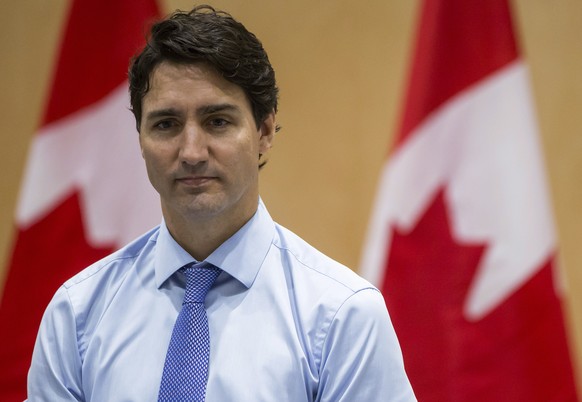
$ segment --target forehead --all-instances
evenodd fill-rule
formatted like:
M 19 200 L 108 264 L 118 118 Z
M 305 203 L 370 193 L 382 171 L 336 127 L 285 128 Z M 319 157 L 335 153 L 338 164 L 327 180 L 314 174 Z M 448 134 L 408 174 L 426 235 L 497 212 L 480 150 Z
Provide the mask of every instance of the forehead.
M 239 86 L 225 79 L 212 67 L 203 63 L 188 64 L 174 63 L 165 61 L 156 66 L 151 74 L 149 89 L 143 99 L 143 108 L 145 112 L 149 109 L 163 106 L 167 107 L 169 103 L 187 103 L 191 105 L 200 106 L 210 105 L 216 103 L 232 103 L 244 109 L 250 110 L 250 104 L 243 89 Z

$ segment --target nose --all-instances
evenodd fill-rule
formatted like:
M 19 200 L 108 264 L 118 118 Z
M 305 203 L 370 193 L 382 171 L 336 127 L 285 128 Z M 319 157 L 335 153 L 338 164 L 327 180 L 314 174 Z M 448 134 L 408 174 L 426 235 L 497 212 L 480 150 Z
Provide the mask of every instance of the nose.
M 204 130 L 195 124 L 186 124 L 182 133 L 182 140 L 180 146 L 179 157 L 181 163 L 187 164 L 192 166 L 207 162 L 209 154 L 207 140 Z

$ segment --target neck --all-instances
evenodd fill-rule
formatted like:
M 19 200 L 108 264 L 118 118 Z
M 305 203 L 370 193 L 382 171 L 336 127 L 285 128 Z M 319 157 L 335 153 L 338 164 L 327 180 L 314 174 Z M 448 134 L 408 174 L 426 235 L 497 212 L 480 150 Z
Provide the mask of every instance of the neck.
M 248 222 L 257 210 L 256 205 L 255 208 L 244 213 L 240 213 L 229 216 L 222 215 L 217 218 L 204 219 L 199 217 L 177 216 L 163 211 L 164 219 L 170 233 L 179 245 L 198 261 L 202 261 L 207 258 L 210 254 Z

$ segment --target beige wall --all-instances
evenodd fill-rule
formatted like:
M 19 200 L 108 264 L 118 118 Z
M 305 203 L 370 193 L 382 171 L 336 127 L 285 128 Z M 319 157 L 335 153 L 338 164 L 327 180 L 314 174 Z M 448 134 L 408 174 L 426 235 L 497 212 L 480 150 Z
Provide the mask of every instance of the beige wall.
M 390 1 L 308 0 L 208 0 L 214 5 L 228 10 L 241 20 L 262 39 L 276 69 L 281 90 L 279 121 L 283 128 L 277 139 L 269 164 L 262 174 L 262 194 L 275 218 L 339 261 L 356 269 L 380 167 L 389 146 L 399 112 L 418 2 L 409 0 Z M 575 0 L 520 0 L 515 2 L 518 27 L 531 71 L 561 245 L 561 260 L 567 284 L 569 320 L 577 349 L 582 352 L 582 248 L 577 243 L 582 237 L 582 185 L 582 137 L 578 131 L 582 121 L 582 2 Z M 4 0 L 0 6 L 0 262 L 6 261 L 12 229 L 12 216 L 29 140 L 37 125 L 47 85 L 59 32 L 68 2 L 64 0 Z M 191 1 L 167 0 L 161 4 L 165 11 L 190 7 Z

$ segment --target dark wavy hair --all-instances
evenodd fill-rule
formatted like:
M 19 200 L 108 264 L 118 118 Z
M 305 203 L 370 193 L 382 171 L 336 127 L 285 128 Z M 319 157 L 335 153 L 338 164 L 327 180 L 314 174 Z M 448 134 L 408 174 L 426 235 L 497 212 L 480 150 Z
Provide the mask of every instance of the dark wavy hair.
M 142 51 L 132 58 L 128 72 L 131 108 L 136 120 L 136 125 L 139 132 L 142 114 L 142 101 L 150 86 L 150 80 L 153 70 L 163 61 L 186 64 L 203 62 L 211 66 L 227 80 L 241 87 L 250 101 L 254 119 L 258 128 L 270 112 L 277 112 L 278 90 L 273 69 L 261 42 L 239 22 L 226 12 L 216 10 L 206 4 L 194 8 L 189 12 L 177 11 L 152 26 L 146 45 Z

